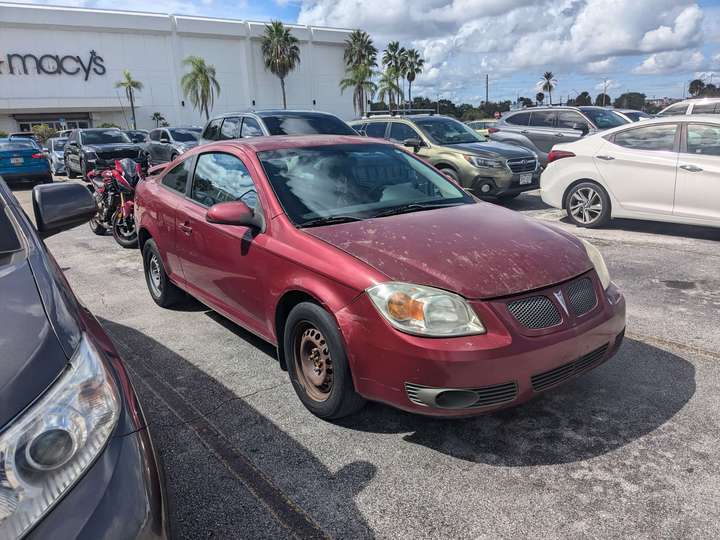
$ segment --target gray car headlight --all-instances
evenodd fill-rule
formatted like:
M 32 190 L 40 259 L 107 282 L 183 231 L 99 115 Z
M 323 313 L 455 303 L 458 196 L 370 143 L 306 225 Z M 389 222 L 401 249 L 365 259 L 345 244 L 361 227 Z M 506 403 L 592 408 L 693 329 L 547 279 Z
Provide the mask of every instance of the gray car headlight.
M 611 278 L 603 257 L 599 250 L 593 245 L 585 240 L 581 239 L 589 258 L 593 264 L 604 289 L 608 288 L 611 282 Z
M 404 332 L 417 335 L 435 337 L 445 337 L 484 334 L 486 330 L 472 308 L 465 299 L 455 294 L 436 288 L 400 282 L 387 282 L 370 287 L 366 291 L 378 311 L 392 326 Z
M 464 155 L 465 159 L 473 166 L 477 168 L 501 168 L 505 165 L 503 159 L 485 158 L 469 155 Z
M 94 347 L 84 335 L 78 348 L 65 371 L 46 393 L 0 435 L 0 538 L 13 538 L 22 536 L 51 509 L 87 470 L 104 447 L 118 420 L 120 409 L 120 399 L 116 386 Z

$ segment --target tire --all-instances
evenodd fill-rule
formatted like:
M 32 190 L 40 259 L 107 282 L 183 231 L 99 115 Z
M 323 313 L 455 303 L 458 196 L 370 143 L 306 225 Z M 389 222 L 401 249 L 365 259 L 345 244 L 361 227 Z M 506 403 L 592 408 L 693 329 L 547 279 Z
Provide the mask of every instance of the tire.
M 80 164 L 81 168 L 81 173 L 80 175 L 82 180 L 86 182 L 90 182 L 90 180 L 88 177 L 87 163 L 83 160 Z
M 182 290 L 180 289 L 170 281 L 165 271 L 161 256 L 154 240 L 148 239 L 143 247 L 143 264 L 146 283 L 151 296 L 154 302 L 160 307 L 167 308 L 174 306 L 184 299 L 185 296 Z
M 169 162 L 171 162 L 177 159 L 178 155 L 177 153 L 172 153 L 174 154 L 171 154 Z
M 449 167 L 444 167 L 439 169 L 442 173 L 448 176 L 454 180 L 455 182 L 459 184 L 460 182 L 459 176 L 457 172 L 453 169 Z
M 596 228 L 604 226 L 610 221 L 611 213 L 611 205 L 609 197 L 604 188 L 595 182 L 589 181 L 585 181 L 574 185 L 567 193 L 565 199 L 565 207 L 569 220 L 577 226 L 587 228 Z
M 92 217 L 88 223 L 90 228 L 93 233 L 99 236 L 104 236 L 107 230 L 105 226 L 100 223 L 97 219 L 98 213 Z
M 294 389 L 303 405 L 312 413 L 322 419 L 337 419 L 359 411 L 367 402 L 355 391 L 343 341 L 334 318 L 324 309 L 318 305 L 310 302 L 303 302 L 293 308 L 286 321 L 283 338 L 289 376 Z
M 113 237 L 120 246 L 127 249 L 138 247 L 138 237 L 133 218 L 131 216 L 129 220 L 132 225 L 131 227 L 126 227 L 126 224 L 120 218 L 122 217 L 122 213 L 118 210 L 113 217 L 112 222 L 112 233 Z
M 68 179 L 74 179 L 78 177 L 71 167 L 69 162 L 65 159 L 66 176 L 67 174 Z

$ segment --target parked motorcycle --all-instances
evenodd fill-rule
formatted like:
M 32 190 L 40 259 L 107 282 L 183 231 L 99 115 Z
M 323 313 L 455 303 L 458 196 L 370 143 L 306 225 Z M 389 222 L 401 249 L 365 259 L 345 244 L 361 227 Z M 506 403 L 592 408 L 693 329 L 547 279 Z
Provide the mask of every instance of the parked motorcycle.
M 144 166 L 127 157 L 126 159 L 116 160 L 113 167 L 104 167 L 100 166 L 88 173 L 89 186 L 93 194 L 97 207 L 97 214 L 90 221 L 90 228 L 96 235 L 104 235 L 109 229 L 118 244 L 125 248 L 137 247 L 137 234 L 134 218 L 134 196 L 136 184 L 145 177 Z

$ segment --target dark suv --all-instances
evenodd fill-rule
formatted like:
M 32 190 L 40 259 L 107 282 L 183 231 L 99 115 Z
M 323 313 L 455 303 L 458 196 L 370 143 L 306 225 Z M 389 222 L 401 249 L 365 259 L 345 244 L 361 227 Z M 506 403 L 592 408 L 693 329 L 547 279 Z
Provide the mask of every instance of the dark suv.
M 79 129 L 71 131 L 65 147 L 64 158 L 68 178 L 74 178 L 80 175 L 86 180 L 88 172 L 103 164 L 119 159 L 128 158 L 140 161 L 144 154 L 144 150 L 141 144 L 133 143 L 127 134 L 116 128 L 105 129 L 101 128 Z
M 511 112 L 503 116 L 494 127 L 490 136 L 491 140 L 525 147 L 535 152 L 544 167 L 547 163 L 547 155 L 555 144 L 572 142 L 592 133 L 629 123 L 628 119 L 607 108 L 591 106 L 571 107 L 558 106 L 554 107 L 540 107 Z
M 317 134 L 334 135 L 358 135 L 355 131 L 342 120 L 336 116 L 329 113 L 314 111 L 286 110 L 280 109 L 233 113 L 228 113 L 210 120 L 203 131 L 201 138 L 201 143 L 216 141 L 262 136 L 291 135 L 313 135 Z

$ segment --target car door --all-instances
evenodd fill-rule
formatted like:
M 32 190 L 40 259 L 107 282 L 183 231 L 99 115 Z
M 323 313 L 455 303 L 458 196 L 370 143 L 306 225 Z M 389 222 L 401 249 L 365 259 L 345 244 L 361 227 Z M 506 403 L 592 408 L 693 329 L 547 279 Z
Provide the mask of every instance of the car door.
M 581 138 L 590 131 L 590 125 L 584 117 L 576 111 L 568 110 L 561 110 L 557 112 L 556 129 L 555 136 L 556 140 L 554 144 L 573 142 Z
M 594 162 L 620 207 L 632 212 L 667 214 L 672 214 L 676 180 L 679 143 L 679 128 L 677 123 L 665 123 L 634 127 L 616 132 L 595 152 Z
M 257 120 L 248 116 L 243 117 L 240 135 L 241 138 L 247 138 L 254 137 L 263 136 L 264 134 L 260 125 Z
M 188 289 L 220 312 L 266 336 L 268 327 L 265 323 L 265 288 L 262 277 L 270 270 L 266 252 L 263 246 L 266 240 L 265 235 L 250 227 L 209 223 L 206 219 L 207 209 L 216 203 L 241 200 L 256 212 L 262 212 L 257 191 L 248 166 L 236 155 L 223 152 L 206 152 L 198 156 L 189 194 L 180 205 L 179 212 L 182 216 L 178 234 L 178 247 L 184 276 Z
M 74 171 L 80 171 L 79 158 L 79 131 L 76 130 L 71 133 L 67 143 L 65 151 L 66 157 L 66 161 L 70 167 Z
M 239 138 L 240 134 L 241 121 L 242 121 L 241 117 L 226 117 L 223 121 L 222 125 L 220 129 L 219 140 L 230 140 Z
M 160 139 L 158 144 L 158 148 L 159 160 L 162 162 L 169 162 L 172 154 L 172 139 L 168 130 L 163 128 L 160 132 Z
M 388 140 L 403 147 L 405 141 L 409 139 L 414 139 L 418 140 L 423 144 L 415 150 L 415 154 L 428 160 L 430 157 L 430 153 L 427 146 L 424 141 L 423 137 L 412 127 L 402 122 L 396 121 L 392 121 L 390 124 L 390 129 L 388 135 Z
M 368 137 L 385 138 L 386 130 L 388 122 L 371 122 L 366 125 L 365 131 L 365 135 Z
M 556 143 L 565 141 L 562 137 L 557 136 L 556 123 L 557 111 L 540 110 L 542 111 L 532 111 L 529 124 L 526 129 L 527 133 L 521 132 L 527 136 L 540 151 L 548 153 Z
M 157 129 L 150 132 L 148 136 L 148 141 L 146 144 L 146 150 L 149 156 L 151 164 L 156 164 L 160 162 L 158 154 L 158 149 L 160 134 L 160 130 Z
M 720 124 L 698 123 L 685 124 L 681 147 L 681 151 L 679 155 L 674 207 L 673 213 L 678 216 L 709 220 L 713 220 L 720 224 Z

